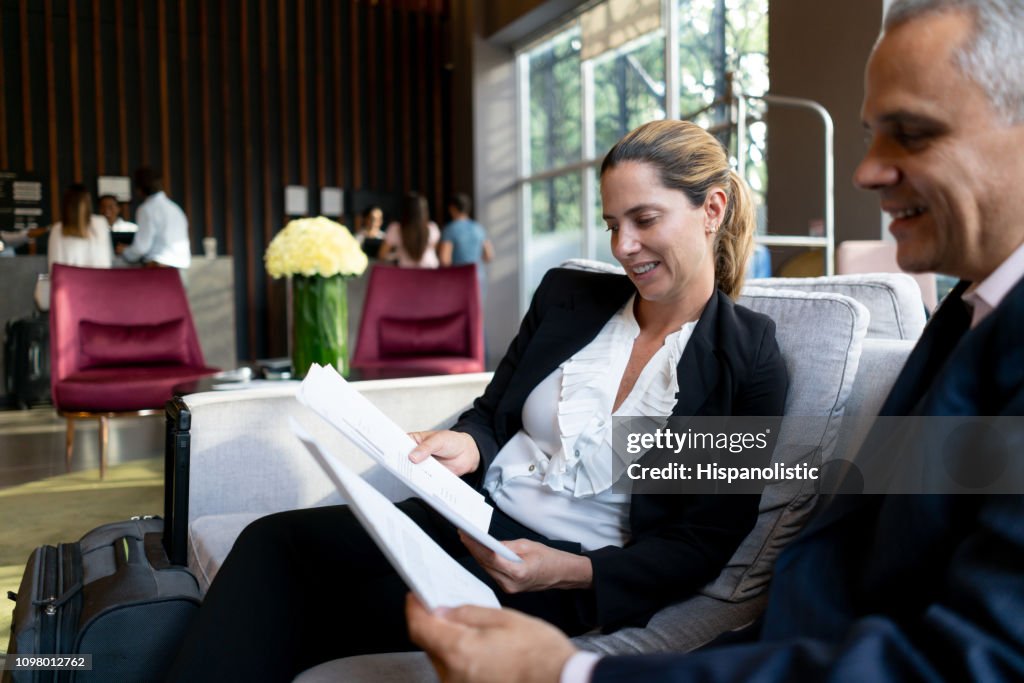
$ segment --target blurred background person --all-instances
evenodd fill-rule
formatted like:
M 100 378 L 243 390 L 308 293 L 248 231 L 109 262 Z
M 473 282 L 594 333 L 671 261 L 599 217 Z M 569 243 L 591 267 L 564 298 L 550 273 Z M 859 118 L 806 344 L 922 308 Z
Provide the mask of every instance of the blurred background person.
M 97 205 L 98 213 L 105 218 L 109 227 L 112 244 L 112 249 L 116 251 L 118 245 L 129 246 L 133 240 L 138 227 L 135 223 L 124 220 L 121 216 L 122 208 L 120 203 L 114 195 L 104 194 L 98 200 Z
M 416 193 L 410 193 L 403 198 L 400 221 L 392 223 L 388 226 L 379 256 L 382 261 L 397 253 L 397 264 L 403 267 L 438 268 L 439 264 L 436 248 L 440 240 L 440 229 L 429 217 L 429 208 L 426 198 Z
M 114 195 L 107 194 L 100 197 L 97 204 L 99 214 L 106 218 L 111 232 L 120 233 L 135 233 L 139 227 L 134 223 L 125 220 L 121 217 L 122 209 L 121 204 Z
M 485 273 L 483 264 L 491 261 L 494 256 L 493 246 L 487 237 L 484 227 L 470 217 L 472 202 L 468 195 L 458 192 L 449 198 L 447 208 L 450 221 L 443 230 L 438 250 L 438 256 L 441 266 L 447 266 L 475 263 L 482 302 L 485 298 L 486 282 Z
M 126 248 L 119 244 L 117 251 L 126 262 L 173 267 L 184 270 L 190 266 L 191 252 L 187 218 L 183 210 L 164 193 L 160 176 L 153 168 L 141 167 L 133 175 L 134 194 L 143 201 L 136 212 L 137 230 L 131 245 Z
M 383 219 L 383 210 L 378 206 L 372 205 L 356 216 L 354 235 L 368 257 L 373 258 L 379 258 L 380 250 L 384 240 Z
M 28 239 L 27 234 L 23 231 L 10 231 L 0 231 L 0 257 L 16 257 L 15 249 L 22 244 L 27 243 Z
M 56 263 L 75 266 L 104 268 L 112 267 L 112 259 L 110 229 L 107 222 L 102 216 L 93 214 L 91 195 L 83 185 L 73 184 L 63 194 L 61 209 L 61 220 L 51 225 L 48 249 L 48 261 L 51 268 Z

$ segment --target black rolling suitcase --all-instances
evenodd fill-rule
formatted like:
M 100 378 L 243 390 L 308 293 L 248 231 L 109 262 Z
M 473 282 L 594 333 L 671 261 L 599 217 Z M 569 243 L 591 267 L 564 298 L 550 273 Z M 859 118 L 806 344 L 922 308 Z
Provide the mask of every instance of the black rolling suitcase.
M 49 320 L 46 316 L 35 315 L 7 322 L 4 349 L 5 391 L 11 401 L 23 408 L 50 402 Z
M 201 602 L 197 581 L 185 567 L 169 565 L 162 543 L 163 522 L 158 518 L 135 518 L 95 528 L 76 543 L 39 547 L 31 554 L 18 593 L 9 595 L 16 602 L 7 659 L 8 669 L 21 657 L 37 655 L 66 655 L 73 666 L 78 665 L 73 655 L 91 655 L 91 669 L 7 671 L 13 683 L 74 682 L 145 682 L 162 681 Z

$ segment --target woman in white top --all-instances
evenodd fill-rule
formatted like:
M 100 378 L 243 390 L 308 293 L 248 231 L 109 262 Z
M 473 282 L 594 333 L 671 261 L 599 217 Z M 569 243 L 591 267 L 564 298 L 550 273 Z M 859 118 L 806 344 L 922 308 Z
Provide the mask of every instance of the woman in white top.
M 110 268 L 112 264 L 112 246 L 109 226 L 102 216 L 92 214 L 91 194 L 82 185 L 73 185 L 65 191 L 62 201 L 61 220 L 51 226 L 48 245 L 48 259 L 51 269 L 53 264 L 57 263 L 65 265 L 100 268 Z
M 427 201 L 423 196 L 411 192 L 403 200 L 401 221 L 389 224 L 379 254 L 379 260 L 387 260 L 393 253 L 397 253 L 398 266 L 416 268 L 438 268 L 440 264 L 436 250 L 441 234 L 437 225 L 429 219 L 429 211 Z
M 601 170 L 602 203 L 613 252 L 626 274 L 554 269 L 544 277 L 517 334 L 484 393 L 450 430 L 412 434 L 418 445 L 409 457 L 417 463 L 431 456 L 486 494 L 494 508 L 489 530 L 524 561 L 516 564 L 456 532 L 453 526 L 417 498 L 397 506 L 463 566 L 494 589 L 500 602 L 551 622 L 570 635 L 643 623 L 659 608 L 693 594 L 717 576 L 756 521 L 759 495 L 638 495 L 612 487 L 619 472 L 642 456 L 612 445 L 612 417 L 638 416 L 664 422 L 670 416 L 781 415 L 788 381 L 769 318 L 735 305 L 752 245 L 754 221 L 748 190 L 729 166 L 724 149 L 710 134 L 691 123 L 661 120 L 632 131 L 608 153 Z M 295 511 L 264 517 L 243 531 L 212 584 L 169 680 L 192 681 L 255 678 L 286 681 L 318 662 L 349 655 L 410 649 L 403 614 L 406 587 L 345 505 Z M 240 620 L 237 610 L 259 604 Z M 767 465 L 770 448 L 756 455 Z

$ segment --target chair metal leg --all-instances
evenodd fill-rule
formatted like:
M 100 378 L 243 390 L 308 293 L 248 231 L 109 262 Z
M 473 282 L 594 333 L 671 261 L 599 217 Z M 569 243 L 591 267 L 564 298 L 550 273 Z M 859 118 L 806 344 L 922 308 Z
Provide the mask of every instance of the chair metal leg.
M 105 415 L 99 416 L 100 426 L 99 432 L 100 462 L 99 469 L 101 481 L 105 478 L 105 474 L 107 455 L 107 450 L 109 438 L 109 418 Z
M 70 474 L 72 458 L 74 438 L 75 422 L 75 418 L 66 415 L 66 471 Z

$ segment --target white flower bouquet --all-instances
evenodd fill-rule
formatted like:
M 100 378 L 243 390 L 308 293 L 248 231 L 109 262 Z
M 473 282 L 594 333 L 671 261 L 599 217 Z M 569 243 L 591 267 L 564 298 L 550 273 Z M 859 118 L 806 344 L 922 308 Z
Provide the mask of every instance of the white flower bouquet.
M 322 216 L 321 217 L 294 219 L 275 235 L 265 252 L 264 257 L 267 272 L 275 279 L 291 275 L 331 277 L 337 275 L 345 277 L 358 276 L 364 272 L 368 264 L 368 260 L 361 247 L 345 226 Z

